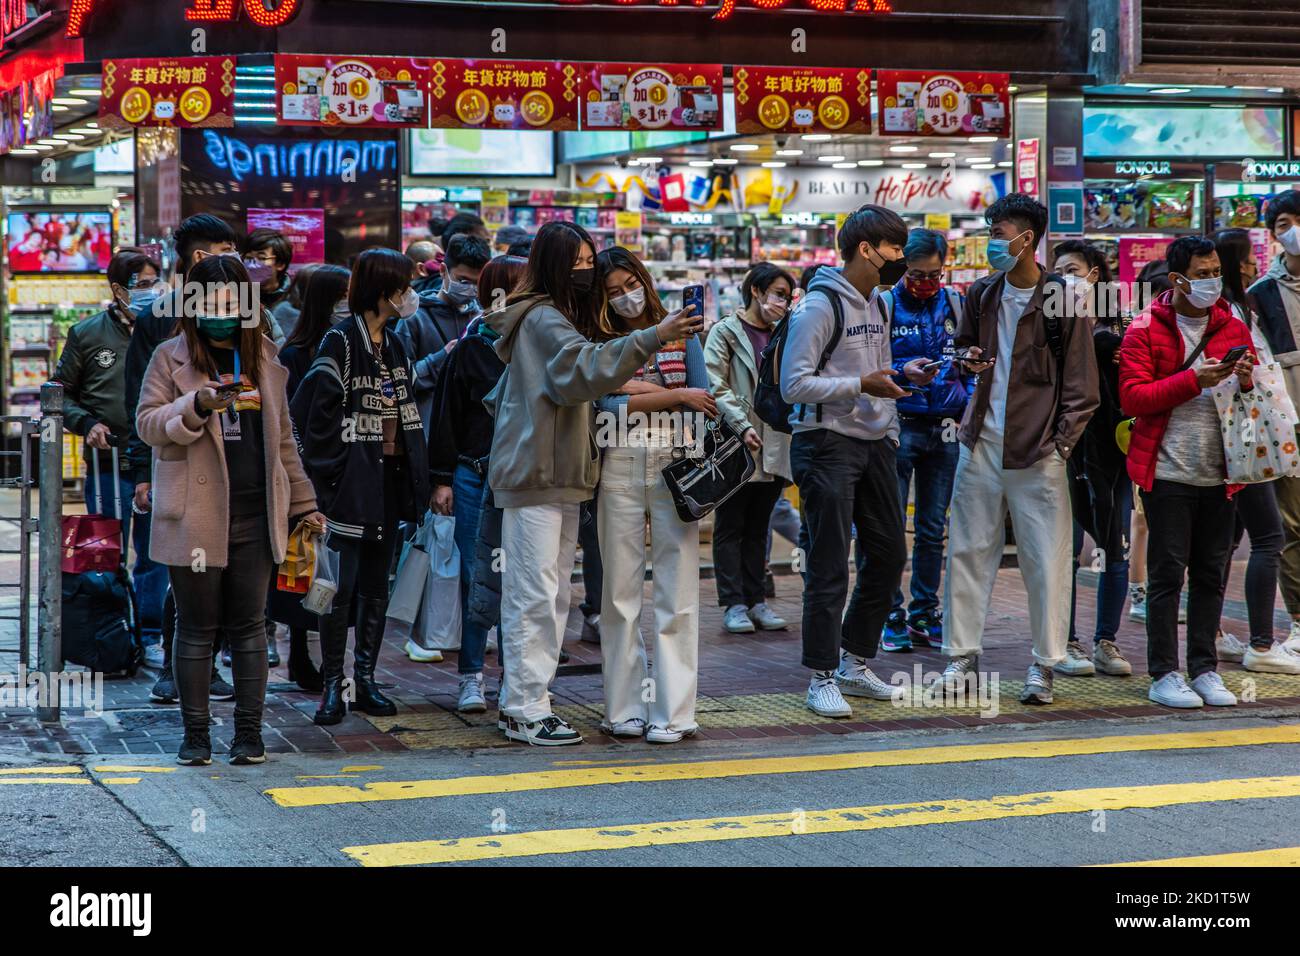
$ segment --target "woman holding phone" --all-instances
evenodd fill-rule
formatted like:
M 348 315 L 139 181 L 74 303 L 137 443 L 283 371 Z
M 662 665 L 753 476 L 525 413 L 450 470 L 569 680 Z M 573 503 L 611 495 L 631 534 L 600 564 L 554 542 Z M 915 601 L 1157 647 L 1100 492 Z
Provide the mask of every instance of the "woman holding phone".
M 499 725 L 509 739 L 547 746 L 578 744 L 582 737 L 552 711 L 547 687 L 555 674 L 569 608 L 569 579 L 575 558 L 580 503 L 592 498 L 600 475 L 599 449 L 592 431 L 593 401 L 626 384 L 659 348 L 699 329 L 701 318 L 680 313 L 616 339 L 605 315 L 603 289 L 596 285 L 595 243 L 585 230 L 569 222 L 551 222 L 540 227 L 530 251 L 527 268 L 504 309 L 486 314 L 485 322 L 500 335 L 494 348 L 507 367 L 494 392 L 486 399 L 496 418 L 487 477 L 497 505 L 503 509 L 501 637 L 504 660 Z
M 260 315 L 239 313 L 237 289 L 250 281 L 244 266 L 234 257 L 210 257 L 193 266 L 186 278 L 208 290 L 200 316 L 183 309 L 178 334 L 156 349 L 143 379 L 137 413 L 137 432 L 153 450 L 153 502 L 151 558 L 168 567 L 178 618 L 173 659 L 185 733 L 177 761 L 191 765 L 211 764 L 208 699 L 214 640 L 219 631 L 230 641 L 235 692 L 235 733 L 229 750 L 232 765 L 264 762 L 261 722 L 268 670 L 265 625 L 265 597 L 274 567 L 284 559 L 290 525 L 300 519 L 322 532 L 325 523 L 299 457 L 287 409 L 285 369 L 277 362 L 275 344 L 261 332 Z
M 616 737 L 641 737 L 652 743 L 673 743 L 696 732 L 695 708 L 698 668 L 699 524 L 681 521 L 661 471 L 674 460 L 674 451 L 698 437 L 704 416 L 716 418 L 719 410 L 709 391 L 703 349 L 696 335 L 662 344 L 626 385 L 598 401 L 597 434 L 614 436 L 604 449 L 597 499 L 598 536 L 604 566 L 601 633 L 606 718 L 601 728 Z M 655 327 L 668 316 L 645 266 L 627 250 L 616 246 L 597 255 L 596 270 L 608 304 L 605 318 L 616 336 Z M 656 692 L 648 703 L 643 692 L 649 673 L 645 643 L 639 629 L 647 555 L 644 536 L 649 521 L 654 595 L 654 684 Z M 692 301 L 672 318 L 698 312 L 698 301 Z M 643 425 L 637 412 L 649 417 Z

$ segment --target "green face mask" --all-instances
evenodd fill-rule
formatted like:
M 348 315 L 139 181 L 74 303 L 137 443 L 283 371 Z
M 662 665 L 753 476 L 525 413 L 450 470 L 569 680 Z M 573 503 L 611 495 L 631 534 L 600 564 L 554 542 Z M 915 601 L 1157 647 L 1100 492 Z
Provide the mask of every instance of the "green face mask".
M 222 341 L 230 339 L 235 335 L 241 324 L 239 316 L 200 316 L 197 320 L 199 333 L 209 341 Z

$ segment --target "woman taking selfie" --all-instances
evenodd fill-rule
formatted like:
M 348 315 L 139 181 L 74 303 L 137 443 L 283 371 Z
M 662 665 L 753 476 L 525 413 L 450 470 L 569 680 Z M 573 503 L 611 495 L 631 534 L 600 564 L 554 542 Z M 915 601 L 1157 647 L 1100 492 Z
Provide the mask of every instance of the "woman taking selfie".
M 709 392 L 702 346 L 695 335 L 661 345 L 623 388 L 600 399 L 596 433 L 615 436 L 615 443 L 604 449 L 596 505 L 603 574 L 601 637 L 606 719 L 601 728 L 617 737 L 645 737 L 651 743 L 672 743 L 696 732 L 699 587 L 699 524 L 680 520 L 661 470 L 674 460 L 674 449 L 697 438 L 702 417 L 717 418 L 718 408 Z M 656 326 L 668 315 L 643 264 L 627 250 L 617 247 L 600 252 L 595 264 L 608 304 L 605 318 L 617 337 Z M 647 554 L 644 539 L 649 520 L 654 594 L 653 679 L 656 692 L 648 703 L 643 692 L 651 675 L 640 627 Z M 635 412 L 652 416 L 646 424 L 632 424 Z M 620 420 L 628 423 L 627 435 L 618 428 Z
M 592 498 L 600 473 L 599 450 L 592 434 L 592 402 L 627 383 L 659 348 L 699 329 L 701 319 L 680 314 L 621 338 L 598 342 L 612 332 L 602 316 L 604 294 L 595 282 L 595 245 L 588 232 L 570 222 L 543 224 L 531 247 L 527 269 L 503 311 L 490 313 L 485 320 L 500 336 L 494 347 L 507 368 L 488 401 L 493 407 L 495 422 L 488 477 L 497 505 L 503 509 L 502 543 L 503 549 L 501 626 L 504 666 L 499 725 L 509 739 L 550 746 L 581 743 L 581 736 L 552 712 L 547 688 L 555 674 L 569 608 L 569 578 L 574 564 L 580 503 Z
M 753 633 L 755 629 L 780 630 L 788 625 L 766 605 L 764 588 L 769 522 L 774 507 L 790 477 L 790 437 L 766 424 L 752 410 L 761 354 L 770 341 L 774 327 L 788 312 L 794 289 L 793 277 L 774 265 L 759 262 L 748 271 L 741 285 L 743 307 L 711 329 L 705 348 L 710 384 L 725 421 L 741 436 L 754 455 L 757 467 L 748 484 L 717 508 L 714 521 L 713 549 L 719 604 L 725 609 L 724 628 L 733 633 Z
M 232 765 L 264 762 L 261 722 L 268 670 L 265 624 L 265 596 L 275 566 L 284 559 L 289 530 L 301 518 L 320 531 L 325 525 L 298 454 L 285 401 L 286 370 L 276 361 L 275 345 L 261 333 L 260 316 L 239 314 L 237 288 L 250 282 L 243 264 L 230 257 L 210 257 L 192 267 L 186 279 L 209 290 L 198 318 L 183 309 L 178 334 L 157 348 L 144 375 L 137 412 L 137 428 L 142 440 L 152 447 L 153 487 L 151 558 L 168 567 L 178 618 L 173 661 L 185 732 L 177 761 L 191 765 L 211 764 L 208 697 L 214 641 L 219 630 L 230 642 L 235 693 L 235 734 L 229 750 Z
M 354 655 L 355 709 L 376 716 L 396 714 L 396 705 L 379 691 L 374 676 L 384 632 L 389 593 L 388 575 L 399 540 L 398 522 L 421 520 L 431 498 L 426 447 L 421 419 L 412 394 L 410 360 L 392 327 L 398 319 L 412 315 L 419 303 L 411 285 L 410 260 L 395 251 L 376 247 L 359 254 L 348 290 L 349 315 L 331 328 L 319 343 L 315 359 L 294 396 L 290 407 L 303 450 L 304 464 L 330 523 L 329 546 L 339 552 L 339 587 L 329 614 L 321 616 L 323 691 L 315 722 L 322 725 L 338 724 L 344 716 L 343 671 L 348 629 L 356 606 Z

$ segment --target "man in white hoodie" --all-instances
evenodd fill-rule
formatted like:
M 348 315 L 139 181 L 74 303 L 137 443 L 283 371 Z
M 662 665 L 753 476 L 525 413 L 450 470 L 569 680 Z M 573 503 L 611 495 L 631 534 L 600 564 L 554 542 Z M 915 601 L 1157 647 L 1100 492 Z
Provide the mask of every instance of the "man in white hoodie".
M 894 399 L 907 394 L 899 382 L 927 385 L 935 373 L 923 371 L 925 356 L 908 363 L 899 377 L 892 368 L 888 318 L 877 299 L 880 286 L 892 287 L 907 269 L 902 253 L 909 234 L 904 220 L 883 206 L 864 205 L 847 218 L 837 240 L 844 267 L 820 269 L 792 315 L 781 358 L 780 383 L 783 399 L 793 405 L 791 459 L 793 476 L 800 489 L 810 541 L 802 616 L 803 664 L 813 670 L 807 697 L 807 707 L 822 716 L 846 717 L 852 714 L 843 694 L 889 700 L 893 688 L 869 670 L 907 558 L 895 460 L 899 429 Z M 855 529 L 862 560 L 847 612 L 849 542 Z

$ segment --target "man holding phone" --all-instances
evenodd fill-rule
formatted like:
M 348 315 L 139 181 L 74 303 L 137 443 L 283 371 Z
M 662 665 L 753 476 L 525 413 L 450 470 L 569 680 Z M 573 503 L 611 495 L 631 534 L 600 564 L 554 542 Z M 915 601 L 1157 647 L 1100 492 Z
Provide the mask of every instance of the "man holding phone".
M 1136 416 L 1127 461 L 1129 475 L 1140 488 L 1148 527 L 1147 642 L 1151 701 L 1177 709 L 1235 705 L 1236 699 L 1218 676 L 1215 638 L 1223 601 L 1223 570 L 1232 548 L 1235 520 L 1234 485 L 1225 485 L 1226 467 L 1219 416 L 1211 390 L 1234 373 L 1242 390 L 1253 388 L 1250 331 L 1223 299 L 1220 260 L 1213 240 L 1190 235 L 1173 241 L 1166 253 L 1172 289 L 1160 295 L 1130 326 L 1120 352 L 1120 400 L 1125 411 Z M 1177 614 L 1185 574 L 1188 582 L 1187 680 L 1179 670 Z

